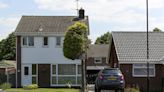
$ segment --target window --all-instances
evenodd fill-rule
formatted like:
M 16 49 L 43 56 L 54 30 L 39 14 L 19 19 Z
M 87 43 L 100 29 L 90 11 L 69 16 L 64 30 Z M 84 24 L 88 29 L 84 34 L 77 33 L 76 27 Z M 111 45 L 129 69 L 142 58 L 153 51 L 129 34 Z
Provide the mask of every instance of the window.
M 48 37 L 44 37 L 43 40 L 43 46 L 48 46 Z
M 53 84 L 57 84 L 57 80 L 56 69 L 56 65 L 52 65 L 52 75 L 51 79 L 52 77 L 51 82 Z
M 59 64 L 58 67 L 58 74 L 61 75 L 76 75 L 76 65 L 74 64 Z
M 57 46 L 61 46 L 61 37 L 56 37 L 56 44 Z
M 56 74 L 56 65 L 52 65 L 52 74 Z
M 32 84 L 37 84 L 37 64 L 32 64 Z
M 23 37 L 23 45 L 26 46 L 27 44 L 27 37 Z
M 102 58 L 98 57 L 95 57 L 94 59 L 94 63 L 102 63 Z
M 36 75 L 36 64 L 32 64 L 32 75 Z
M 24 67 L 24 75 L 29 75 L 29 67 Z
M 136 77 L 147 77 L 147 64 L 133 64 L 133 76 Z M 153 64 L 149 64 L 149 75 L 150 77 L 154 77 L 155 75 L 155 65 Z
M 28 37 L 28 45 L 30 46 L 34 46 L 34 37 Z
M 81 69 L 81 65 L 78 65 L 78 74 L 81 74 L 82 70 Z
M 22 41 L 23 45 L 24 46 L 34 46 L 34 37 L 30 36 L 28 37 L 24 37 L 22 38 L 23 42 Z
M 59 76 L 61 77 L 58 77 L 58 84 L 68 84 L 66 83 L 76 84 L 76 77 L 74 76 L 68 76 L 70 77 L 66 76 L 68 77 L 63 76 Z

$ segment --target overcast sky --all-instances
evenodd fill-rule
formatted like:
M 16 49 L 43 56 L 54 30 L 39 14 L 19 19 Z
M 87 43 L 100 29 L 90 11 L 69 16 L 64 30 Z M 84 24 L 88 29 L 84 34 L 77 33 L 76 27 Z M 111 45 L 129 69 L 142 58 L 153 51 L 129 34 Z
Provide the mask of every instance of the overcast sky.
M 93 41 L 99 36 L 103 34 L 108 31 L 146 31 L 146 0 L 79 0 L 79 8 L 81 7 L 85 9 L 86 13 L 85 14 L 89 16 L 90 30 L 90 37 Z M 0 40 L 7 37 L 8 34 L 14 31 L 22 15 L 40 15 L 57 16 L 62 15 L 60 16 L 65 16 L 77 15 L 76 6 L 76 0 L 0 0 Z M 164 0 L 149 0 L 149 24 L 150 24 L 149 28 L 151 32 L 153 28 L 157 27 L 161 29 L 162 30 L 164 30 Z

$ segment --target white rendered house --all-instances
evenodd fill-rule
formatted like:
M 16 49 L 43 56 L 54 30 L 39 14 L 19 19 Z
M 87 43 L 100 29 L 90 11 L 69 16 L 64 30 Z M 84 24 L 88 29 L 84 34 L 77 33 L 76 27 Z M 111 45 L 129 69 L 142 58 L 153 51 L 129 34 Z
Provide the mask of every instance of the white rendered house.
M 74 86 L 80 86 L 81 84 L 81 60 L 70 60 L 64 57 L 63 52 L 63 43 L 65 32 L 69 26 L 73 24 L 77 21 L 83 22 L 84 23 L 88 26 L 89 24 L 88 19 L 89 18 L 84 16 L 84 10 L 79 10 L 79 16 L 27 16 L 23 16 L 20 21 L 16 29 L 15 33 L 17 37 L 17 81 L 18 87 L 19 87 L 31 84 L 37 84 L 41 87 L 65 86 L 68 83 L 72 84 Z

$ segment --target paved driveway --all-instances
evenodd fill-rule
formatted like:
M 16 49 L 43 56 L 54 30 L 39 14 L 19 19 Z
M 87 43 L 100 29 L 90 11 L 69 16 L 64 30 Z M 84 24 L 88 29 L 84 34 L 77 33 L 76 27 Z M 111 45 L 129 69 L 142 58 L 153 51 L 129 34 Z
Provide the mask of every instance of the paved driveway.
M 89 91 L 87 92 L 95 92 L 94 89 L 94 85 L 92 84 L 88 84 L 90 85 L 87 85 Z M 116 91 L 110 90 L 101 90 L 101 92 L 114 92 Z

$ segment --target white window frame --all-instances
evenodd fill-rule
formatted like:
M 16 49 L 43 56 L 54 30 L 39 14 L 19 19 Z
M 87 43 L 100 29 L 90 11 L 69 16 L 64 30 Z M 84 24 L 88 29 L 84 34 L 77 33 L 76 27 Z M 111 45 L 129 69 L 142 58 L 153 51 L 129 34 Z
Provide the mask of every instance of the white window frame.
M 58 77 L 75 77 L 76 79 L 75 81 L 76 83 L 72 85 L 79 86 L 82 84 L 78 84 L 77 81 L 77 77 L 81 77 L 81 74 L 78 74 L 78 65 L 81 65 L 79 64 L 75 64 L 76 66 L 76 74 L 74 75 L 58 75 L 58 65 L 60 64 L 51 64 L 51 78 L 50 76 L 51 82 L 50 81 L 52 87 L 53 86 L 65 86 L 65 84 L 60 84 L 59 85 L 58 80 L 59 82 Z M 52 66 L 55 65 L 56 65 L 56 74 L 53 74 L 53 70 L 52 72 L 53 69 Z M 56 78 L 56 84 L 53 84 L 52 81 L 52 77 L 55 76 Z M 66 64 L 67 64 L 67 63 L 66 62 Z
M 56 36 L 55 38 L 56 42 L 55 45 L 58 47 L 62 46 L 62 37 L 61 36 Z M 57 38 L 59 37 L 60 39 L 60 45 L 57 44 Z
M 102 57 L 94 57 L 94 63 L 97 64 L 103 63 L 102 62 Z M 100 60 L 100 62 L 96 62 L 96 60 Z
M 32 84 L 32 77 L 36 77 L 36 84 L 38 84 L 38 64 L 34 64 L 36 65 L 36 74 L 34 76 L 32 73 L 32 67 L 33 63 L 31 66 L 31 76 L 32 74 L 31 81 Z
M 49 37 L 45 36 L 44 36 L 42 40 L 42 46 L 44 47 L 48 47 L 49 45 Z M 44 45 L 44 38 L 47 37 L 47 45 Z
M 35 45 L 35 37 L 33 36 L 23 36 L 21 40 L 22 46 L 25 47 L 34 47 Z M 33 37 L 34 45 L 32 46 L 29 45 L 29 37 Z M 27 41 L 26 40 L 26 45 L 23 44 L 23 38 L 26 37 Z
M 133 77 L 147 77 L 147 74 L 141 75 L 135 75 L 134 71 L 135 73 L 135 69 L 139 68 L 138 69 L 144 68 L 142 69 L 147 69 L 147 63 L 136 63 L 134 64 L 133 65 Z M 155 77 L 156 73 L 155 72 L 155 64 L 150 64 L 149 67 L 149 69 L 153 69 L 154 74 L 152 75 L 149 74 L 150 77 Z M 137 66 L 137 64 L 145 64 L 146 66 L 145 67 Z

